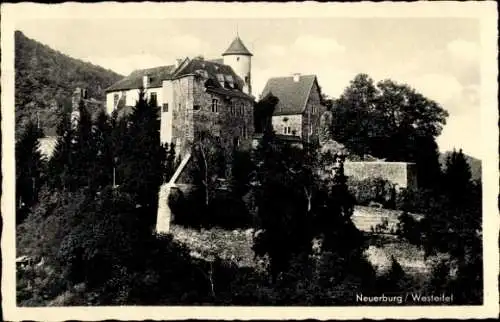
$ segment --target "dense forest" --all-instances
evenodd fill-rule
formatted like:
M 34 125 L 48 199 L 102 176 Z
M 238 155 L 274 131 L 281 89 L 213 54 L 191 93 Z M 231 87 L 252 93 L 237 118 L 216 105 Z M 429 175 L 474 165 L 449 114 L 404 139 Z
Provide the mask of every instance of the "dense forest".
M 17 138 L 30 119 L 35 122 L 39 119 L 40 125 L 46 135 L 55 135 L 58 118 L 71 107 L 71 95 L 76 87 L 86 88 L 90 97 L 104 101 L 106 88 L 123 77 L 113 71 L 70 57 L 27 37 L 21 31 L 15 31 L 15 88 L 16 134 Z

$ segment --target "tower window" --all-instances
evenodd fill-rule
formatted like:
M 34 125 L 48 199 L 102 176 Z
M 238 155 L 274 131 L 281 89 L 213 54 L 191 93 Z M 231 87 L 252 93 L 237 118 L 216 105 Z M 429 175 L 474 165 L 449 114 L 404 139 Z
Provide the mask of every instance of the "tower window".
M 212 112 L 217 113 L 218 111 L 218 100 L 216 99 L 212 99 L 212 104 L 211 108 Z
M 162 112 L 163 111 L 164 112 L 168 112 L 168 103 L 164 103 L 163 106 Z
M 240 57 L 236 57 L 238 58 L 235 60 L 239 61 L 240 59 Z

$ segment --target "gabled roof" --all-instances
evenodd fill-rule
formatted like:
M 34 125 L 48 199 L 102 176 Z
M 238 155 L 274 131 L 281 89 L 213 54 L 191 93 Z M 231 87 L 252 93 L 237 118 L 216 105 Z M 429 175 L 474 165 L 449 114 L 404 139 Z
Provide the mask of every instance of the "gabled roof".
M 150 76 L 150 82 L 149 87 L 162 87 L 162 80 L 169 78 L 171 74 L 175 69 L 175 65 L 169 65 L 167 66 L 163 66 L 145 69 L 137 70 L 134 71 L 129 75 L 107 88 L 106 91 L 107 92 L 132 89 L 141 87 L 143 83 L 143 76 L 147 75 Z
M 253 56 L 243 43 L 241 39 L 240 39 L 238 35 L 232 42 L 228 48 L 222 55 L 222 56 L 229 55 L 236 55 L 234 54 L 242 55 Z
M 262 98 L 271 93 L 280 100 L 279 101 L 275 108 L 274 115 L 285 115 L 302 114 L 305 110 L 308 99 L 315 83 L 317 83 L 316 75 L 300 75 L 299 80 L 294 82 L 294 76 L 286 77 L 278 77 L 269 79 L 262 93 Z

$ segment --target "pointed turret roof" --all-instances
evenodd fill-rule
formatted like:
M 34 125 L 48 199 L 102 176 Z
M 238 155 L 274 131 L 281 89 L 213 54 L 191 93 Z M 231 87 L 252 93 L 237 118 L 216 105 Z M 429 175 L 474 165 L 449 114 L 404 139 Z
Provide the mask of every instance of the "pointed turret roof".
M 242 55 L 253 56 L 253 54 L 246 48 L 241 39 L 240 39 L 238 35 L 232 42 L 229 47 L 222 55 L 222 56 L 229 55 L 237 55 L 235 54 Z

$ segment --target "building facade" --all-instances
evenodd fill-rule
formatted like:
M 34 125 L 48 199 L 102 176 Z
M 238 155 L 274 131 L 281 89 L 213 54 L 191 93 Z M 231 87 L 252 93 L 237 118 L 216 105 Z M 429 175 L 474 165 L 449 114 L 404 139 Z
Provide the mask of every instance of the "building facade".
M 327 109 L 323 103 L 319 85 L 315 75 L 306 75 L 294 74 L 293 76 L 287 77 L 278 77 L 269 79 L 262 93 L 263 97 L 270 94 L 276 96 L 279 100 L 275 108 L 272 118 L 273 129 L 277 134 L 294 137 L 304 142 L 309 144 L 318 142 L 318 131 L 321 114 Z
M 222 55 L 222 59 L 206 60 L 200 56 L 176 61 L 173 65 L 159 67 L 135 71 L 107 89 L 106 109 L 109 114 L 115 111 L 125 114 L 130 113 L 138 98 L 139 91 L 144 88 L 147 100 L 154 100 L 160 108 L 160 137 L 163 144 L 175 143 L 178 155 L 182 156 L 189 150 L 192 142 L 204 132 L 219 138 L 223 146 L 229 151 L 233 148 L 249 146 L 253 132 L 253 108 L 254 98 L 251 94 L 251 59 L 252 55 L 244 45 L 240 38 L 236 37 L 228 48 Z

